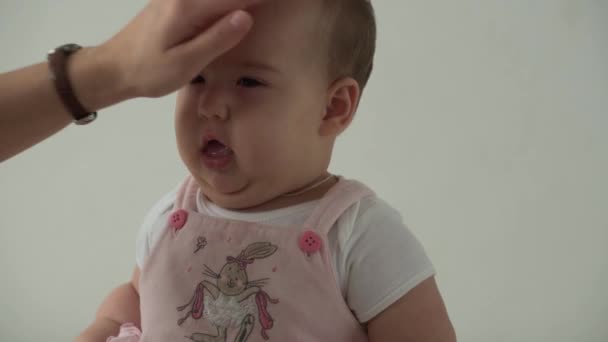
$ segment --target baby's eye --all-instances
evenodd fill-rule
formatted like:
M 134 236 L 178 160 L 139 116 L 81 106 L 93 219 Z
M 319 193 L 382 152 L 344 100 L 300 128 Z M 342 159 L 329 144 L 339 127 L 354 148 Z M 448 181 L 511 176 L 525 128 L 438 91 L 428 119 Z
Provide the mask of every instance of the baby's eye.
M 202 75 L 198 75 L 193 79 L 192 79 L 190 83 L 193 84 L 199 84 L 199 83 L 203 84 L 205 83 L 205 79 Z
M 239 79 L 237 83 L 238 86 L 241 86 L 247 88 L 252 88 L 261 86 L 265 85 L 263 83 L 255 79 L 248 77 L 244 77 L 240 79 Z

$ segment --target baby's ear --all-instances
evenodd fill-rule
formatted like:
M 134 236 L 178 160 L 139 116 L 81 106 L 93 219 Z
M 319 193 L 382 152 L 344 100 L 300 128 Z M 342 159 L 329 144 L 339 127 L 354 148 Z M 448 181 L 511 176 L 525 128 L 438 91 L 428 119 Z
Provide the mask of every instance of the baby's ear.
M 346 77 L 335 81 L 328 90 L 326 111 L 319 132 L 321 136 L 337 136 L 348 127 L 352 120 L 358 105 L 361 91 L 357 81 L 350 77 Z

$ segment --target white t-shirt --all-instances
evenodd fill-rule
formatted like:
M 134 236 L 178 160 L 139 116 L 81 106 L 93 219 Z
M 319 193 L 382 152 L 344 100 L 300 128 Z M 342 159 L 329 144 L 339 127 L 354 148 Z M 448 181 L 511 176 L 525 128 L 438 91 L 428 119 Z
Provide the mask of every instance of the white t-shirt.
M 434 274 L 434 269 L 422 246 L 402 221 L 401 215 L 384 201 L 375 196 L 364 198 L 347 209 L 331 230 L 328 237 L 335 274 L 345 300 L 360 322 L 366 323 L 423 281 Z M 309 202 L 281 209 L 256 213 L 245 213 L 228 210 L 209 202 L 199 192 L 197 199 L 197 209 L 199 213 L 215 217 L 268 224 L 274 226 L 286 227 L 305 223 L 319 201 Z M 175 189 L 158 201 L 145 217 L 136 242 L 136 262 L 140 269 L 160 236 L 170 214 L 178 189 Z

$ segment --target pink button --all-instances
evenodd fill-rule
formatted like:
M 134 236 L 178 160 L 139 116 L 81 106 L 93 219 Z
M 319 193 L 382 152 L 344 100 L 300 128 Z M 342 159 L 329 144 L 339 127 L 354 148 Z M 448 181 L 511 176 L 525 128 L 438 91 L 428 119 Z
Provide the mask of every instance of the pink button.
M 319 235 L 313 231 L 305 231 L 301 236 L 299 240 L 299 245 L 301 250 L 306 253 L 310 255 L 310 254 L 315 253 L 321 249 L 322 245 L 322 241 Z
M 169 222 L 170 226 L 176 230 L 180 230 L 185 224 L 187 220 L 188 215 L 187 211 L 181 209 L 172 213 L 169 218 Z

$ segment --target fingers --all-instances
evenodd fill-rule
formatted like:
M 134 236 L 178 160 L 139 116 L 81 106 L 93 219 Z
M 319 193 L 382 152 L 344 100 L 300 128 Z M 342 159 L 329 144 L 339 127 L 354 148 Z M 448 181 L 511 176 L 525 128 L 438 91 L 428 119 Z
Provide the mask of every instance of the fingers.
M 149 5 L 108 43 L 117 53 L 116 63 L 120 65 L 121 74 L 137 96 L 156 97 L 165 95 L 184 85 L 215 59 L 238 44 L 250 30 L 253 23 L 253 17 L 243 10 L 270 0 L 150 0 Z
M 197 36 L 188 42 L 174 48 L 172 54 L 184 65 L 191 66 L 192 69 L 189 75 L 193 76 L 219 56 L 223 54 L 238 44 L 250 30 L 253 24 L 253 20 L 247 12 L 241 10 L 237 10 L 225 16 L 219 20 L 208 29 Z
M 243 10 L 268 0 L 174 0 L 173 5 L 176 6 L 176 11 L 179 15 L 180 19 L 186 22 L 190 25 L 198 26 L 210 20 L 215 20 L 226 15 L 237 10 Z
M 217 17 L 222 16 L 227 13 L 248 8 L 268 0 L 182 0 L 185 7 L 189 9 L 189 12 L 196 16 L 211 17 Z

